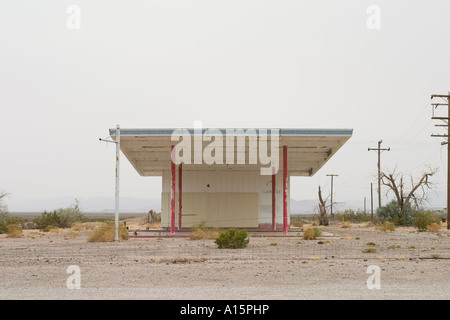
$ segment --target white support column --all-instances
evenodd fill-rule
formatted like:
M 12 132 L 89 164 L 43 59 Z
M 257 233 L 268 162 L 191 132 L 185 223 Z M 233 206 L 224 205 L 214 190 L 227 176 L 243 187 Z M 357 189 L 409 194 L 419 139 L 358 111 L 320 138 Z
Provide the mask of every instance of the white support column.
M 116 130 L 116 162 L 115 183 L 115 242 L 119 242 L 119 177 L 120 163 L 119 159 L 120 155 L 120 127 L 121 126 L 117 125 Z

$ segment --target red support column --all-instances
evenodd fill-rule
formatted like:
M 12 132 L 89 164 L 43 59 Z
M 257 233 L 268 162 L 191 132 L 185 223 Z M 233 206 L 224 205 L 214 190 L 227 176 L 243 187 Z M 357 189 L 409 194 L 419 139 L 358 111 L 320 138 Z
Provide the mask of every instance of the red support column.
M 178 189 L 178 194 L 179 192 L 178 201 L 178 206 L 179 210 L 178 215 L 178 230 L 181 230 L 182 226 L 182 164 L 179 165 L 178 180 L 178 184 L 179 182 Z
M 173 160 L 174 159 L 173 154 L 174 150 L 174 146 L 172 146 L 172 150 L 171 173 L 171 221 L 170 225 L 171 231 L 171 235 L 174 235 L 175 231 L 175 164 Z
M 273 174 L 272 177 L 272 230 L 275 231 L 276 231 L 276 174 Z M 274 169 L 273 170 L 274 172 Z
M 288 217 L 287 212 L 288 208 L 287 189 L 288 176 L 287 159 L 287 146 L 283 146 L 283 235 L 287 235 L 288 225 Z

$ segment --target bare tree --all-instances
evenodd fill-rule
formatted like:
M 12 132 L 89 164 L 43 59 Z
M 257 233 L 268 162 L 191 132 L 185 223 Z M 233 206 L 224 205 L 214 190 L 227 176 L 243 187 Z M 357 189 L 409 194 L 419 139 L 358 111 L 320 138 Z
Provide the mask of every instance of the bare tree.
M 319 205 L 319 224 L 321 225 L 328 226 L 329 224 L 328 218 L 326 210 L 326 200 L 324 201 L 322 197 L 320 185 L 318 189 Z
M 409 179 L 410 183 L 408 188 L 405 182 L 408 178 L 404 179 L 405 175 L 402 173 L 396 173 L 395 170 L 391 173 L 387 172 L 382 172 L 380 176 L 382 184 L 386 186 L 393 192 L 398 204 L 402 210 L 406 204 L 409 204 L 417 209 L 421 207 L 423 203 L 427 200 L 427 191 L 431 189 L 433 185 L 430 181 L 430 177 L 434 175 L 437 171 L 437 169 L 429 167 L 422 175 L 417 183 L 414 182 L 412 175 L 409 175 Z
M 4 218 L 7 216 L 8 212 L 8 208 L 6 204 L 5 203 L 6 197 L 10 195 L 9 194 L 5 192 L 0 192 L 0 218 Z

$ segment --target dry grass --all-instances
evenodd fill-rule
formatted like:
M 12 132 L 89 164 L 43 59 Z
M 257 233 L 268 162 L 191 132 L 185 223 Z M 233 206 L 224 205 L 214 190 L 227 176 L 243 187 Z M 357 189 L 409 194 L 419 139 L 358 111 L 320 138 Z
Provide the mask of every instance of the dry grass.
M 308 229 L 304 230 L 303 237 L 303 239 L 308 240 L 316 239 L 315 238 L 315 232 L 313 228 L 306 228 Z
M 375 253 L 377 252 L 375 248 L 367 248 L 362 251 L 364 253 Z
M 219 235 L 219 228 L 213 227 L 214 228 L 208 227 L 203 223 L 201 224 L 193 227 L 190 234 L 190 239 L 193 240 L 200 240 L 207 239 L 211 240 L 216 239 Z
M 338 225 L 342 228 L 351 228 L 351 223 L 349 221 L 345 221 L 341 223 Z
M 387 221 L 384 222 L 384 223 L 380 225 L 376 225 L 375 227 L 377 230 L 385 232 L 392 231 L 392 232 L 395 231 L 395 227 L 394 223 Z
M 93 234 L 89 237 L 88 242 L 113 242 L 115 239 L 115 224 L 110 222 L 105 222 L 100 225 L 100 227 L 95 230 L 94 230 Z M 124 225 L 123 224 L 119 224 L 119 239 L 120 241 L 124 240 L 128 240 L 128 232 Z
M 294 227 L 300 227 L 300 228 L 304 226 L 304 223 L 301 221 L 295 221 L 290 224 Z
M 321 236 L 322 235 L 322 231 L 320 228 L 314 227 L 310 227 L 306 229 L 305 229 L 303 233 L 303 239 L 306 240 L 311 240 L 316 239 L 316 238 Z
M 7 226 L 7 237 L 10 238 L 18 238 L 22 237 L 22 228 L 19 226 L 12 224 Z
M 437 232 L 441 230 L 441 224 L 439 224 L 434 222 L 432 223 L 431 224 L 427 226 L 427 230 L 433 232 Z
M 71 228 L 69 228 L 73 231 L 82 231 L 83 229 L 83 224 L 80 222 L 76 222 L 74 223 L 73 223 Z
M 49 232 L 58 233 L 60 228 L 56 226 L 50 225 L 49 225 L 45 227 L 44 232 Z

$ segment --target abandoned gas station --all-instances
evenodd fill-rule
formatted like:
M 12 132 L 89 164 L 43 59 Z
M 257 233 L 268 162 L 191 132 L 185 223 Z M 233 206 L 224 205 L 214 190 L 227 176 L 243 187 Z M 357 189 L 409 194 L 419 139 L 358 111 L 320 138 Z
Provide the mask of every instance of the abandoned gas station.
M 289 207 L 290 191 L 290 177 L 295 176 L 312 177 L 345 144 L 352 135 L 352 129 L 248 129 L 244 130 L 232 129 L 122 129 L 118 128 L 109 130 L 110 135 L 116 142 L 120 141 L 119 148 L 136 170 L 142 176 L 162 176 L 161 213 L 161 227 L 173 234 L 203 222 L 208 226 L 224 228 L 231 227 L 272 231 L 281 231 L 286 235 L 289 229 L 290 213 Z

